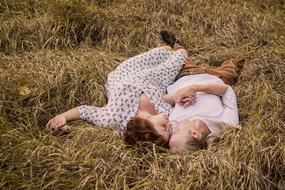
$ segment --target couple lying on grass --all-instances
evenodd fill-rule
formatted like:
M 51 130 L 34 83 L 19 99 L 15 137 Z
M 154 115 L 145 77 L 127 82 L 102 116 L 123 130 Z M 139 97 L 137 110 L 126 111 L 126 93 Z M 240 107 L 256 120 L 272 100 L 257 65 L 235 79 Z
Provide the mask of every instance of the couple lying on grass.
M 218 136 L 222 134 L 224 124 L 231 126 L 235 126 L 239 123 L 237 103 L 235 93 L 231 86 L 236 82 L 244 62 L 245 61 L 233 59 L 222 62 L 224 63 L 218 68 L 210 68 L 201 66 L 194 64 L 181 44 L 172 33 L 165 31 L 161 31 L 161 38 L 170 46 L 156 48 L 128 59 L 122 63 L 113 71 L 108 76 L 106 83 L 108 102 L 106 106 L 100 108 L 92 106 L 83 105 L 72 109 L 56 116 L 47 123 L 46 127 L 53 131 L 63 130 L 67 127 L 66 122 L 72 120 L 82 119 L 103 127 L 116 126 L 123 136 L 126 144 L 135 144 L 140 141 L 148 141 L 161 146 L 169 147 L 171 151 L 194 150 L 202 149 L 207 147 L 206 136 L 211 135 Z

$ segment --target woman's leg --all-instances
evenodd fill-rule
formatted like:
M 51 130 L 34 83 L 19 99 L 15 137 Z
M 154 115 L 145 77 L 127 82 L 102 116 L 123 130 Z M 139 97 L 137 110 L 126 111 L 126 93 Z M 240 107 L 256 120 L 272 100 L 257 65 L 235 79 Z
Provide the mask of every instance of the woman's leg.
M 175 51 L 173 51 L 171 56 L 170 56 L 162 63 L 156 67 L 155 68 L 151 68 L 148 72 L 146 72 L 149 77 L 145 77 L 145 78 L 149 78 L 148 82 L 149 82 L 153 85 L 160 87 L 166 88 L 169 85 L 173 83 L 176 77 L 187 60 L 188 55 L 187 51 L 183 48 L 180 48 Z
M 106 87 L 108 94 L 116 86 L 131 80 L 133 78 L 140 75 L 142 73 L 146 70 L 155 67 L 163 62 L 170 56 L 173 54 L 172 48 L 168 46 L 163 46 L 165 47 L 161 47 L 153 49 L 149 51 L 130 58 L 125 61 L 118 66 L 115 70 L 109 73 L 108 78 L 106 83 Z
M 112 72 L 113 74 L 118 73 L 122 73 L 131 74 L 134 72 L 140 72 L 145 69 L 149 68 L 149 66 L 152 66 L 157 65 L 164 61 L 168 57 L 172 54 L 172 51 L 170 47 L 168 46 L 164 46 L 162 47 L 158 47 L 130 58 L 129 58 L 123 62 Z

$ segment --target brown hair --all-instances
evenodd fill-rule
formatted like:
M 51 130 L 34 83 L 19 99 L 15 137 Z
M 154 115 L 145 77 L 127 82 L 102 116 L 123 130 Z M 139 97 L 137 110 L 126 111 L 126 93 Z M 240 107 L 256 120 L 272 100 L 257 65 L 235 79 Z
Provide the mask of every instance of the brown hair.
M 163 139 L 162 135 L 160 135 L 150 122 L 148 120 L 140 118 L 141 117 L 133 117 L 128 123 L 126 128 L 124 132 L 124 140 L 126 144 L 134 145 L 138 142 L 151 142 L 157 145 L 166 147 L 168 146 L 168 142 L 167 142 Z

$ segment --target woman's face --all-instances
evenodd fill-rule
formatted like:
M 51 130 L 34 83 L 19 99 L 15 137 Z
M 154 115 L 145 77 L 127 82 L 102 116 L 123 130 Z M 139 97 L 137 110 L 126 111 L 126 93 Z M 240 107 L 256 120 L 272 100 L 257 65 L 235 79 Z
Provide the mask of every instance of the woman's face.
M 152 123 L 156 131 L 161 135 L 162 135 L 163 139 L 167 142 L 169 141 L 169 132 L 170 124 L 168 118 L 166 114 L 161 113 L 159 114 L 154 115 L 146 114 L 141 116 L 146 119 Z

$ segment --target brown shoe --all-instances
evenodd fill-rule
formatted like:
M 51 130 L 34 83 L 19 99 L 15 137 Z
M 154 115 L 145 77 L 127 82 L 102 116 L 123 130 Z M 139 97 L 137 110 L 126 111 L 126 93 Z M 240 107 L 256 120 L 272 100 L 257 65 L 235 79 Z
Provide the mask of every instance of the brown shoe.
M 243 58 L 236 58 L 238 59 L 233 59 L 232 61 L 236 66 L 237 67 L 236 70 L 237 74 L 239 75 L 241 72 L 245 63 L 245 59 Z
M 162 39 L 165 43 L 173 48 L 178 45 L 179 46 L 184 46 L 183 42 L 180 42 L 182 41 L 176 39 L 175 35 L 171 32 L 165 30 L 161 30 L 160 33 L 160 35 Z

